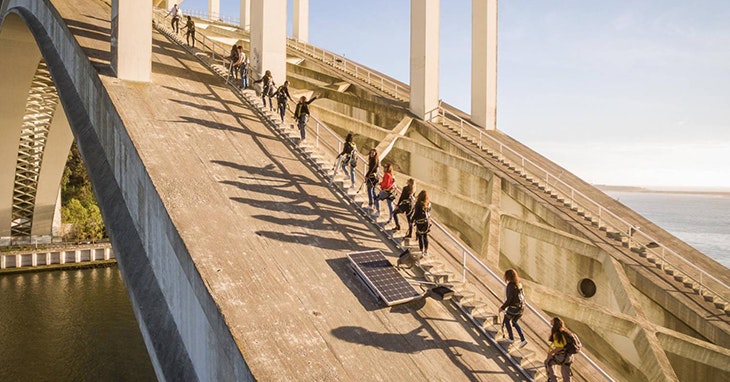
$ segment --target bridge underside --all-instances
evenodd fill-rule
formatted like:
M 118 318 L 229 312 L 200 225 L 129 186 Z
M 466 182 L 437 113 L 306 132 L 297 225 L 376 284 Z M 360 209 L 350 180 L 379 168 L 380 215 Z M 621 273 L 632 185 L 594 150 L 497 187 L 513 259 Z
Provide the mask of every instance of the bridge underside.
M 246 378 L 251 373 L 258 378 L 354 378 L 366 372 L 383 379 L 448 378 L 456 373 L 478 375 L 476 364 L 511 378 L 510 373 L 483 359 L 479 341 L 451 324 L 437 324 L 454 318 L 430 302 L 422 310 L 382 311 L 364 298 L 342 261 L 344 251 L 387 247 L 333 195 L 297 153 L 281 142 L 239 98 L 189 55 L 157 34 L 153 38 L 153 79 L 150 85 L 129 85 L 108 76 L 108 13 L 104 5 L 90 0 L 83 2 L 54 2 L 69 26 L 48 38 L 30 16 L 46 12 L 27 1 L 4 1 L 0 9 L 4 13 L 10 4 L 21 4 L 31 14 L 5 17 L 0 32 L 0 74 L 17 66 L 24 69 L 6 102 L 2 102 L 0 112 L 18 123 L 7 133 L 18 138 L 7 146 L 16 156 L 32 81 L 42 60 L 36 40 L 48 46 L 82 45 L 74 59 L 91 61 L 68 68 L 54 51 L 44 53 L 64 108 L 58 107 L 45 144 L 48 148 L 60 110 L 68 114 L 91 177 L 142 329 L 159 375 L 169 378 L 185 375 Z M 325 98 L 311 105 L 315 115 L 342 134 L 355 131 L 359 149 L 377 147 L 396 165 L 397 179 L 416 178 L 418 188 L 427 188 L 435 205 L 435 214 L 496 269 L 517 268 L 526 280 L 529 299 L 548 313 L 562 316 L 616 376 L 628 380 L 730 380 L 730 328 L 724 312 L 617 242 L 536 187 L 488 157 L 477 155 L 441 126 L 410 119 L 405 102 L 394 101 L 358 81 L 291 50 L 287 76 L 299 93 L 321 92 Z M 677 240 L 575 178 L 574 184 L 670 240 Z M 531 343 L 542 343 L 547 332 L 534 317 L 524 317 Z M 677 247 L 710 268 L 713 263 L 680 242 Z M 595 284 L 595 294 L 588 296 L 578 287 L 586 278 Z M 11 221 L 12 206 L 0 205 L 0 222 Z M 1 150 L 2 171 L 18 165 Z M 6 49 L 17 49 L 20 61 L 4 60 Z M 172 342 L 185 344 L 171 355 L 165 345 Z M 0 184 L 0 195 L 12 195 L 4 179 Z M 52 12 L 42 25 L 58 23 Z M 222 35 L 233 33 L 222 28 L 214 31 Z M 459 355 L 443 349 L 457 347 Z M 384 350 L 388 361 L 379 365 Z M 186 365 L 176 370 L 170 364 Z

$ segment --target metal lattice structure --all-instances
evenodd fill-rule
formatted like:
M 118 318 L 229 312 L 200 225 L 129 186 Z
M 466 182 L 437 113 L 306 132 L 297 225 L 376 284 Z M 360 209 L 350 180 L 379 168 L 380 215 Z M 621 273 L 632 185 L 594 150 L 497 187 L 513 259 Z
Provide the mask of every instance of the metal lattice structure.
M 31 236 L 34 207 L 43 155 L 52 119 L 59 101 L 58 94 L 45 61 L 41 60 L 33 78 L 26 105 L 19 145 L 14 184 L 12 211 L 11 236 Z

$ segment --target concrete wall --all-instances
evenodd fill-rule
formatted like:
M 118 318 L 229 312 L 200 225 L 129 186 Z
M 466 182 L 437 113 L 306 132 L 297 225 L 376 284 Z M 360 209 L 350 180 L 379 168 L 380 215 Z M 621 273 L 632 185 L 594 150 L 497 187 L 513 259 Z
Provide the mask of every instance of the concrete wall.
M 159 380 L 253 380 L 252 376 L 226 325 L 195 268 L 150 179 L 97 73 L 48 0 L 4 0 L 0 5 L 0 30 L 10 29 L 27 40 L 31 34 L 41 49 L 51 71 L 70 124 L 89 173 L 118 261 L 138 321 Z M 5 57 L 7 46 L 0 46 L 0 56 Z M 23 22 L 18 24 L 18 15 Z

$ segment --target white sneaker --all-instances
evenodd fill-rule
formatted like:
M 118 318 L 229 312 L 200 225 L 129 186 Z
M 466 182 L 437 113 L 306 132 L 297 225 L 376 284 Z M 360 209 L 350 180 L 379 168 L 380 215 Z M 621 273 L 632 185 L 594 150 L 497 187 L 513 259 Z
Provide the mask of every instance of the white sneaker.
M 513 343 L 514 341 L 514 340 L 509 338 L 505 338 L 503 342 L 505 342 L 509 344 Z
M 521 348 L 527 345 L 528 341 L 527 340 L 523 340 L 519 345 L 519 348 Z

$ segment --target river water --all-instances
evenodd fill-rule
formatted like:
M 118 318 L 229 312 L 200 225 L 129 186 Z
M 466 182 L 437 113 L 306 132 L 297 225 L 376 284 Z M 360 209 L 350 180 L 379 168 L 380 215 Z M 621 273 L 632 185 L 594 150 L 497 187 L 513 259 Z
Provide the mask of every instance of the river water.
M 139 330 L 118 267 L 0 275 L 0 382 L 70 381 L 155 381 L 156 379 Z
M 107 268 L 0 275 L 0 381 L 155 381 L 155 376 L 132 311 L 118 267 Z M 724 265 L 730 268 L 730 197 L 699 195 L 609 192 L 612 196 Z

